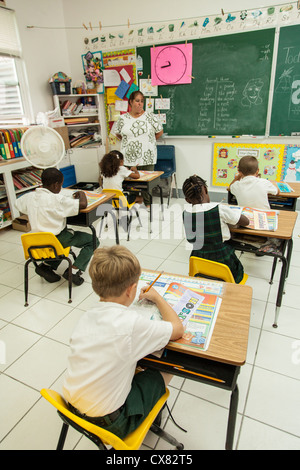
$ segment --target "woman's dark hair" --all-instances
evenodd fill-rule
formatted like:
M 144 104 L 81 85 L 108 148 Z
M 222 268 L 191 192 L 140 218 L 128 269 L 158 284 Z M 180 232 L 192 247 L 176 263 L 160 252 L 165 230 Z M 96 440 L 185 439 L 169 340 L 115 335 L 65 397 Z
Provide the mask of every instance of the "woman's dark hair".
M 193 175 L 185 180 L 182 187 L 185 198 L 191 200 L 195 200 L 195 199 L 199 201 L 199 203 L 202 203 L 202 189 L 203 187 L 207 187 L 206 182 L 205 180 L 200 177 L 196 175 Z
M 123 155 L 121 152 L 117 151 L 112 151 L 109 153 L 104 155 L 101 161 L 100 162 L 100 169 L 103 176 L 107 178 L 115 176 L 118 173 L 121 162 L 123 159 Z
M 135 90 L 135 91 L 131 93 L 128 101 L 131 106 L 131 104 L 132 102 L 139 93 L 144 99 L 144 97 L 143 93 L 139 90 Z
M 48 187 L 58 182 L 58 183 L 62 183 L 64 178 L 63 173 L 56 168 L 48 168 L 44 170 L 43 171 L 41 177 L 42 185 L 46 187 Z

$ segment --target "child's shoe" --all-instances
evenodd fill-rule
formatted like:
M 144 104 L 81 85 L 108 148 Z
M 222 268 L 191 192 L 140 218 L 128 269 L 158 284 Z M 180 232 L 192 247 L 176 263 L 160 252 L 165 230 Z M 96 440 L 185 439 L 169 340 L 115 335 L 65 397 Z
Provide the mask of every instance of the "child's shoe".
M 40 276 L 44 278 L 47 282 L 51 283 L 58 282 L 61 278 L 58 274 L 54 272 L 52 268 L 50 266 L 43 263 L 36 267 L 35 272 Z
M 79 269 L 74 275 L 72 272 L 72 283 L 77 286 L 80 286 L 84 281 L 84 279 L 80 276 L 81 272 Z M 63 278 L 67 280 L 69 280 L 69 269 L 67 268 L 63 274 Z

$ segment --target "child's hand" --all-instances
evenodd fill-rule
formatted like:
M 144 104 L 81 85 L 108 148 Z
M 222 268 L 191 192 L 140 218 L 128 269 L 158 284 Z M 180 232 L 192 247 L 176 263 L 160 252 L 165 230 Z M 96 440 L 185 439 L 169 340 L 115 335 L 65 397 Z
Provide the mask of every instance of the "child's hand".
M 141 300 L 145 299 L 150 301 L 156 304 L 162 297 L 161 296 L 156 290 L 154 287 L 151 287 L 147 293 L 146 291 L 149 286 L 146 286 L 142 288 L 140 293 L 139 300 Z
M 77 191 L 73 193 L 73 198 L 76 199 L 80 199 L 80 193 L 82 193 L 82 191 Z

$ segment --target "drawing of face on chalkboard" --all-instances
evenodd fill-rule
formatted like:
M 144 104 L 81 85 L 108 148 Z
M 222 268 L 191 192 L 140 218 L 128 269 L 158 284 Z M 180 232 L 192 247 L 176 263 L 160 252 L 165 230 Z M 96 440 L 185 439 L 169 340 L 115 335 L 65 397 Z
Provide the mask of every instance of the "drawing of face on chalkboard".
M 241 102 L 242 106 L 249 107 L 253 105 L 258 105 L 262 103 L 262 99 L 260 95 L 260 92 L 264 84 L 262 80 L 258 78 L 259 79 L 251 79 L 246 85 L 243 92 L 243 97 Z

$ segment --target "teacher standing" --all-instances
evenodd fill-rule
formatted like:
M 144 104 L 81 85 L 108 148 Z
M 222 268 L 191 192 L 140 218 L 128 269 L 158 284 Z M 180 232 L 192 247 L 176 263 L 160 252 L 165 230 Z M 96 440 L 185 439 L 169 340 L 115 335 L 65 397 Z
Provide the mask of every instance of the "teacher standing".
M 143 170 L 153 171 L 157 160 L 156 140 L 163 134 L 163 128 L 161 123 L 158 119 L 156 115 L 150 112 L 144 111 L 144 97 L 143 93 L 139 91 L 134 91 L 129 98 L 130 111 L 120 116 L 115 127 L 116 136 L 121 140 L 121 151 L 124 156 L 124 166 L 139 166 L 138 169 Z M 150 204 L 150 198 L 147 193 L 143 194 L 145 206 Z

